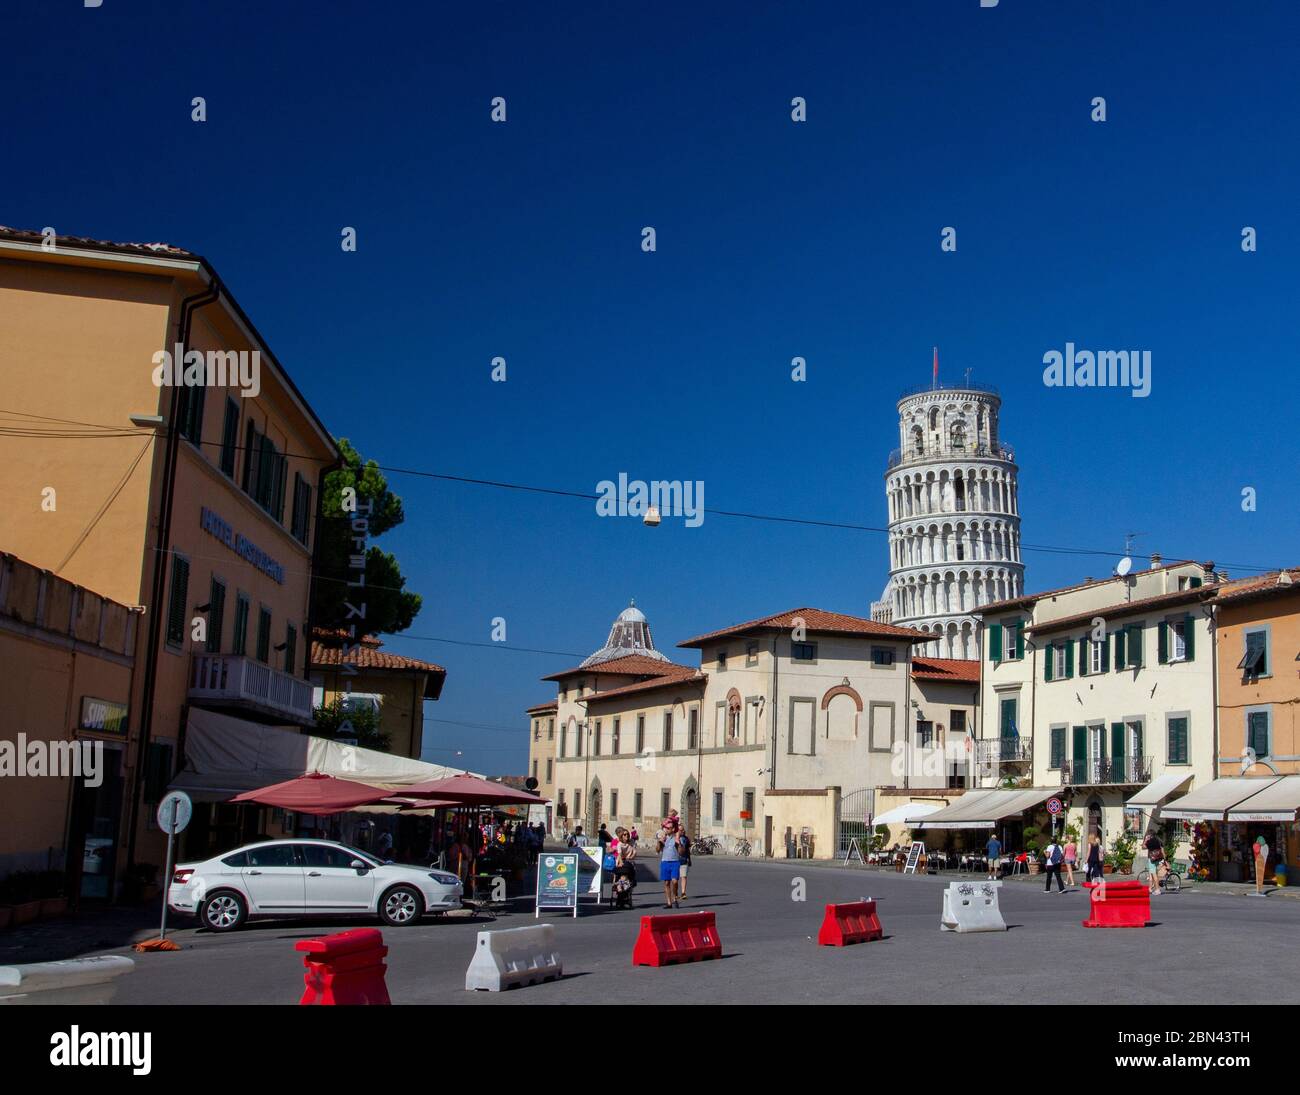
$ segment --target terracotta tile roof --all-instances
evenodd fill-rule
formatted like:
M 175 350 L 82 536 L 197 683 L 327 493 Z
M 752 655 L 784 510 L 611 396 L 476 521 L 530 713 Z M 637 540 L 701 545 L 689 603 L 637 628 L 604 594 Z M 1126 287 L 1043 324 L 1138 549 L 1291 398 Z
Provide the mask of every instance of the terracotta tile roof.
M 990 603 L 976 608 L 973 614 L 978 615 L 1001 612 L 1023 607 L 1030 607 L 1040 600 L 1083 589 L 1107 582 L 1117 581 L 1114 575 L 1093 579 L 1067 586 Z M 1149 573 L 1189 565 L 1192 561 L 1182 560 L 1135 572 L 1135 574 Z M 1214 564 L 1208 561 L 1200 565 L 1204 569 L 1212 569 Z
M 579 666 L 543 677 L 542 680 L 557 680 L 574 675 L 616 674 L 648 677 L 662 675 L 679 670 L 695 671 L 694 667 L 689 667 L 640 655 L 628 655 L 584 668 Z
M 537 714 L 544 713 L 548 711 L 556 711 L 558 707 L 557 701 L 554 700 L 536 705 L 525 709 L 527 714 Z
M 1300 592 L 1300 567 L 1281 571 L 1272 571 L 1266 574 L 1247 579 L 1243 579 L 1219 586 L 1217 594 L 1214 598 L 1214 603 L 1229 606 L 1250 601 Z M 1283 572 L 1292 580 L 1288 583 L 1278 581 Z
M 385 652 L 378 649 L 381 644 L 376 640 L 373 644 L 365 643 L 358 649 L 349 649 L 342 645 L 313 641 L 311 648 L 311 667 L 342 667 L 347 652 L 346 661 L 360 669 L 371 669 L 401 673 L 422 673 L 428 675 L 424 694 L 427 699 L 438 699 L 448 671 L 439 665 Z
M 1062 618 L 1044 622 L 1035 626 L 1026 627 L 1026 633 L 1039 634 L 1068 629 L 1089 622 L 1098 617 L 1107 620 L 1113 618 L 1139 614 L 1150 609 L 1159 609 L 1208 599 L 1216 593 L 1217 586 L 1201 586 L 1158 595 L 1127 602 L 1119 602 Z
M 162 254 L 176 257 L 199 258 L 194 252 L 165 243 L 128 243 L 98 240 L 87 237 L 67 235 L 55 235 L 56 244 L 65 244 L 72 247 L 138 254 Z M 0 240 L 12 240 L 16 242 L 41 244 L 45 238 L 40 232 L 0 226 Z
M 980 661 L 970 659 L 918 658 L 914 657 L 912 661 L 912 678 L 936 681 L 948 681 L 966 683 L 978 683 L 980 679 Z
M 588 704 L 613 698 L 621 698 L 628 695 L 665 687 L 680 687 L 688 685 L 703 687 L 708 678 L 707 674 L 696 671 L 678 674 L 668 674 L 645 681 L 627 685 L 604 692 L 597 692 L 583 698 Z
M 799 608 L 714 631 L 679 643 L 678 647 L 698 647 L 709 641 L 732 635 L 740 635 L 754 631 L 793 630 L 796 619 L 801 619 L 808 633 L 846 634 L 903 640 L 914 642 L 930 641 L 934 637 L 919 631 L 858 617 L 812 608 Z

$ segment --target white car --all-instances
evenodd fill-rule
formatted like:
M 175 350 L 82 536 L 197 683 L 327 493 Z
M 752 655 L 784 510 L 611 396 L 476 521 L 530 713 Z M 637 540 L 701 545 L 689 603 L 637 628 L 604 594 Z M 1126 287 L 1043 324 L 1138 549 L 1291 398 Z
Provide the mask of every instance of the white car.
M 176 865 L 166 896 L 172 910 L 198 917 L 204 926 L 216 932 L 238 929 L 249 917 L 377 915 L 385 924 L 396 927 L 416 923 L 426 912 L 444 912 L 462 906 L 463 886 L 456 875 L 436 869 L 382 862 L 372 855 L 333 841 L 299 839 L 261 842 L 245 846 L 203 862 Z

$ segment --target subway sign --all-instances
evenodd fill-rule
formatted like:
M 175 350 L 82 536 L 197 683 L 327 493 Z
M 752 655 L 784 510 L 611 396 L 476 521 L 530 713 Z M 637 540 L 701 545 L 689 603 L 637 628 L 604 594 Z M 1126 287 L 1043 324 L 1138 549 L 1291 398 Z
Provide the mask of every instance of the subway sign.
M 284 578 L 283 565 L 241 534 L 234 531 L 231 525 L 217 514 L 206 507 L 201 508 L 201 527 L 231 550 L 279 584 L 283 584 Z

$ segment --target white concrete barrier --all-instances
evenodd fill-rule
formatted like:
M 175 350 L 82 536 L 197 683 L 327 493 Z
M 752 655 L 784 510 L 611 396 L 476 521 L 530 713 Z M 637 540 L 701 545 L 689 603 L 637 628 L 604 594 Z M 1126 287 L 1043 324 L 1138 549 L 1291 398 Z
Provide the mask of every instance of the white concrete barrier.
M 127 957 L 111 955 L 50 962 L 11 966 L 0 966 L 0 1004 L 107 1004 L 114 994 L 117 978 L 134 970 L 135 962 Z
M 1004 931 L 1008 929 L 1000 911 L 998 893 L 1001 881 L 962 881 L 950 883 L 943 893 L 943 905 L 940 930 L 962 932 Z
M 486 930 L 477 932 L 477 947 L 466 973 L 465 989 L 470 990 L 500 991 L 511 987 L 559 979 L 562 974 L 562 960 L 556 949 L 554 924 L 542 924 L 505 930 Z

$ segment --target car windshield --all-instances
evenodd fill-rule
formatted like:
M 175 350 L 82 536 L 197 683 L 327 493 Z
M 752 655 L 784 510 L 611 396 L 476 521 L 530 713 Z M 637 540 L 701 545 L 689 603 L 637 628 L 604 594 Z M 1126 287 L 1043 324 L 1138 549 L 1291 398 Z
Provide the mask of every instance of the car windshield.
M 348 853 L 358 858 L 371 865 L 377 865 L 381 862 L 373 853 L 365 852 L 348 845 L 338 845 Z

